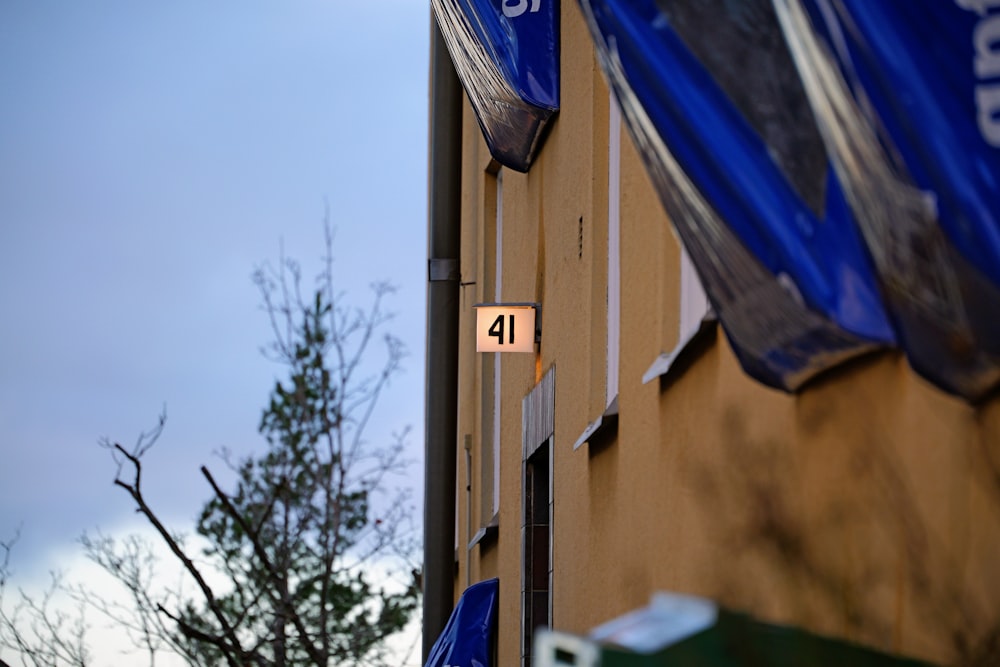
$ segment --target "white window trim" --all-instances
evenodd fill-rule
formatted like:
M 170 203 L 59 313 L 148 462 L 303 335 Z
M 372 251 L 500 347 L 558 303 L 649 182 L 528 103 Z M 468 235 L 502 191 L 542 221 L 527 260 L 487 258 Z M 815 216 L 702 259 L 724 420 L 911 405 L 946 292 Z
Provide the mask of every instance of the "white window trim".
M 493 484 L 492 515 L 498 515 L 500 504 L 500 457 L 501 423 L 501 354 L 494 354 L 493 427 Z M 502 286 L 503 274 L 502 267 L 503 249 L 502 245 L 503 233 L 503 169 L 499 168 L 496 175 L 496 230 L 495 287 L 495 303 L 502 303 Z
M 609 417 L 617 416 L 620 373 L 621 297 L 620 206 L 621 184 L 621 129 L 622 117 L 621 110 L 613 94 L 609 92 L 608 161 L 608 243 L 606 293 L 607 297 L 606 376 L 604 411 L 596 420 L 588 424 L 584 431 L 573 445 L 574 450 L 579 448 L 601 429 Z
M 688 253 L 682 245 L 680 259 L 680 316 L 679 331 L 681 339 L 691 335 L 699 329 L 703 320 L 711 311 L 711 307 L 694 265 Z
M 605 413 L 614 405 L 616 413 L 619 388 L 620 350 L 620 274 L 620 202 L 621 180 L 620 168 L 621 160 L 621 110 L 613 95 L 609 94 L 608 218 L 607 311 L 607 371 Z
M 705 331 L 714 329 L 716 318 L 693 263 L 685 249 L 681 246 L 679 269 L 680 285 L 679 330 L 678 343 L 670 352 L 660 354 L 644 374 L 642 379 L 643 385 L 668 374 L 681 354 Z

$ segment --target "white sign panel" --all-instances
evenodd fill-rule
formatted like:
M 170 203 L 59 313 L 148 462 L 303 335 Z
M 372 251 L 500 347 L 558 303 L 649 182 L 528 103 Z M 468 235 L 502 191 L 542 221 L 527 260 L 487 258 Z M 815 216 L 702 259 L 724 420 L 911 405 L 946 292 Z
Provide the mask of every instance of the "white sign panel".
M 477 314 L 477 352 L 535 352 L 535 307 L 528 305 L 510 305 L 497 304 L 476 306 Z

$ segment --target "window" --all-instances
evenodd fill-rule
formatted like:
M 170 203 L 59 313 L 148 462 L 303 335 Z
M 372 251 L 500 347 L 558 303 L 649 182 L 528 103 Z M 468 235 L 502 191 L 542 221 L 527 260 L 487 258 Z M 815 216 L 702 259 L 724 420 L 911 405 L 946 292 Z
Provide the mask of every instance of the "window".
M 709 332 L 714 332 L 715 317 L 692 260 L 682 246 L 680 251 L 679 272 L 679 329 L 676 344 L 672 351 L 659 355 L 643 376 L 642 380 L 644 384 L 669 374 L 678 358 L 698 339 Z
M 501 412 L 500 398 L 501 366 L 501 354 L 484 354 L 480 356 L 481 370 L 481 410 L 480 515 L 480 529 L 494 525 L 499 508 L 500 442 Z M 502 297 L 502 241 L 503 227 L 502 204 L 502 169 L 497 169 L 496 174 L 486 174 L 486 222 L 483 240 L 483 301 L 501 302 Z
M 522 614 L 523 622 L 521 659 L 523 667 L 531 667 L 534 632 L 538 627 L 551 627 L 551 597 L 552 571 L 551 548 L 552 522 L 551 467 L 550 444 L 546 443 L 535 451 L 524 463 L 524 488 L 523 562 L 522 575 L 523 589 Z
M 605 391 L 604 410 L 598 418 L 589 424 L 574 445 L 574 449 L 579 448 L 600 430 L 617 423 L 620 356 L 620 219 L 621 145 L 622 124 L 621 111 L 613 95 L 609 93 L 608 158 L 607 264 L 606 287 L 607 304 L 606 319 Z
M 521 662 L 523 667 L 532 665 L 534 634 L 537 627 L 552 627 L 553 560 L 552 556 L 553 492 L 554 386 L 555 371 L 552 367 L 524 400 L 522 405 L 523 447 L 522 504 L 522 617 Z

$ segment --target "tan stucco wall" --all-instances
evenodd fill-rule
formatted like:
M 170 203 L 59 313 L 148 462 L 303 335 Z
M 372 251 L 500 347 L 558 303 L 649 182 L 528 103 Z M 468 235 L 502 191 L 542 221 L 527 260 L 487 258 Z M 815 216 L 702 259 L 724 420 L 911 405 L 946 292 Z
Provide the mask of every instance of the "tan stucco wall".
M 468 582 L 500 577 L 499 665 L 517 665 L 520 629 L 521 495 L 521 401 L 547 369 L 556 367 L 554 467 L 554 626 L 577 633 L 645 603 L 656 589 L 696 593 L 770 620 L 792 623 L 938 662 L 969 662 L 978 643 L 1000 628 L 1000 404 L 995 400 L 975 409 L 936 390 L 912 373 L 899 353 L 886 353 L 840 368 L 794 397 L 768 389 L 743 375 L 722 333 L 703 343 L 693 363 L 666 381 L 640 382 L 653 359 L 677 343 L 679 249 L 627 134 L 623 136 L 621 167 L 621 316 L 619 421 L 599 447 L 593 442 L 573 451 L 573 443 L 604 408 L 607 249 L 608 95 L 576 2 L 562 5 L 562 107 L 537 161 L 527 175 L 503 170 L 503 300 L 541 302 L 543 332 L 539 355 L 504 355 L 502 362 L 499 538 L 466 549 L 484 514 L 480 489 L 483 355 L 475 353 L 473 304 L 493 300 L 482 284 L 489 263 L 484 229 L 495 207 L 491 197 L 492 164 L 469 104 L 464 111 L 462 269 L 456 598 Z M 472 480 L 466 476 L 465 441 L 472 454 Z

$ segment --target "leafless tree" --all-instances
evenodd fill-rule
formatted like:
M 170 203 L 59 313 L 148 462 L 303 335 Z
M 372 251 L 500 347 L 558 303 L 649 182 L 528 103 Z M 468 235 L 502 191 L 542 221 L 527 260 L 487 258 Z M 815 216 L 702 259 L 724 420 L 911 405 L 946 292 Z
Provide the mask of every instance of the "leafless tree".
M 19 654 L 24 664 L 36 667 L 49 667 L 53 665 L 63 665 L 82 667 L 88 664 L 89 654 L 85 639 L 87 627 L 84 606 L 76 605 L 72 613 L 56 605 L 56 598 L 66 589 L 62 573 L 50 572 L 50 584 L 38 599 L 20 588 L 16 589 L 16 598 L 7 609 L 7 596 L 11 591 L 11 578 L 13 574 L 11 563 L 12 550 L 20 535 L 19 529 L 13 538 L 0 543 L 0 626 L 0 649 L 9 649 Z
M 163 434 L 165 414 L 129 448 L 108 438 L 100 442 L 116 463 L 115 485 L 123 491 L 183 572 L 189 589 L 158 590 L 153 584 L 162 573 L 151 544 L 133 536 L 118 540 L 101 534 L 80 538 L 87 556 L 123 586 L 128 602 L 115 602 L 54 579 L 81 607 L 70 633 L 63 631 L 69 620 L 25 596 L 13 615 L 0 617 L 3 644 L 31 658 L 36 645 L 22 640 L 24 616 L 40 619 L 42 631 L 64 636 L 68 645 L 55 645 L 63 653 L 40 656 L 35 664 L 87 665 L 83 610 L 92 610 L 125 630 L 133 645 L 145 652 L 152 667 L 158 653 L 169 649 L 193 665 L 378 665 L 390 660 L 385 641 L 405 626 L 417 608 L 419 592 L 413 505 L 405 486 L 393 487 L 392 481 L 407 470 L 407 429 L 380 442 L 372 438 L 369 428 L 385 390 L 399 371 L 406 352 L 401 340 L 385 331 L 391 318 L 383 303 L 394 290 L 386 283 L 374 284 L 371 304 L 365 309 L 350 307 L 335 286 L 332 267 L 333 232 L 325 224 L 325 264 L 314 289 L 304 288 L 299 264 L 281 257 L 277 266 L 263 265 L 253 275 L 274 337 L 263 353 L 287 370 L 287 379 L 275 383 L 258 427 L 267 444 L 262 454 L 240 458 L 225 450 L 221 459 L 235 476 L 234 488 L 226 489 L 205 465 L 199 469 L 211 493 L 195 526 L 201 547 L 193 547 L 166 525 L 144 491 L 145 456 Z M 0 591 L 6 586 L 8 570 L 5 559 Z

